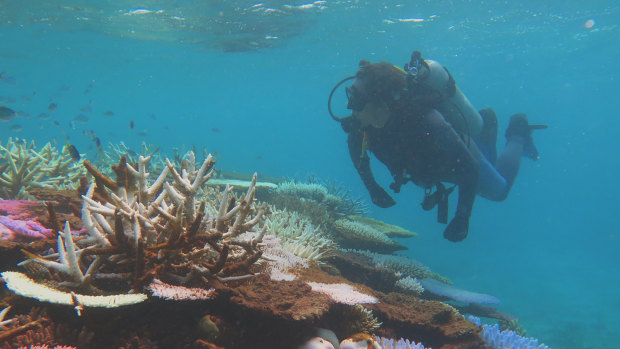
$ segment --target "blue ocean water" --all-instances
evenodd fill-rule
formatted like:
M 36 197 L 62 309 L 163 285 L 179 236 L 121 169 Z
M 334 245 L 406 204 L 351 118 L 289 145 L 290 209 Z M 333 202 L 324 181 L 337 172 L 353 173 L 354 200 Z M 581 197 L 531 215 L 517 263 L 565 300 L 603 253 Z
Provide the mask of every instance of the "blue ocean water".
M 0 3 L 0 104 L 21 112 L 19 117 L 0 124 L 0 141 L 12 137 L 64 143 L 67 139 L 90 157 L 97 152 L 85 131 L 93 130 L 104 144 L 123 142 L 136 149 L 143 140 L 168 149 L 178 146 L 205 148 L 219 154 L 218 166 L 224 170 L 303 178 L 310 174 L 344 183 L 356 194 L 371 202 L 351 163 L 346 146 L 346 135 L 327 113 L 326 102 L 330 90 L 340 79 L 355 74 L 359 60 L 389 61 L 401 67 L 415 49 L 449 68 L 460 88 L 476 107 L 492 106 L 498 114 L 502 133 L 511 114 L 525 111 L 532 122 L 548 124 L 550 129 L 534 134 L 542 158 L 535 163 L 526 159 L 508 199 L 500 203 L 477 199 L 467 240 L 455 244 L 442 239 L 443 226 L 436 223 L 434 213 L 421 211 L 422 189 L 409 185 L 394 197 L 399 204 L 389 209 L 371 208 L 371 216 L 420 232 L 420 238 L 406 242 L 409 254 L 464 288 L 491 294 L 501 299 L 500 310 L 517 316 L 530 335 L 555 348 L 616 348 L 620 335 L 619 262 L 620 236 L 616 225 L 619 164 L 616 141 L 620 128 L 620 64 L 620 6 L 614 1 L 434 1 L 406 2 L 353 1 L 267 1 L 263 2 L 229 1 L 117 1 L 113 2 L 8 0 Z M 377 160 L 372 167 L 385 188 L 392 178 Z M 336 111 L 344 116 L 344 94 L 336 96 Z M 91 119 L 86 123 L 69 124 L 80 112 Z M 46 110 L 51 101 L 59 105 L 54 113 Z M 36 117 L 44 111 L 52 116 L 48 121 Z

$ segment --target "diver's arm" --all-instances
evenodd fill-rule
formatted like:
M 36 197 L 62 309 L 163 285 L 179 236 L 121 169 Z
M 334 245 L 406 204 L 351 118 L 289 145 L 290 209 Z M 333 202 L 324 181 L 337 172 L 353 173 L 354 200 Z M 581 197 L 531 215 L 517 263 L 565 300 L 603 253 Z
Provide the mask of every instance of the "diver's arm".
M 375 180 L 370 167 L 369 158 L 365 150 L 362 149 L 363 137 L 363 131 L 353 129 L 348 134 L 348 143 L 349 153 L 355 167 L 370 195 L 373 203 L 380 207 L 385 208 L 393 206 L 395 202 L 390 196 Z

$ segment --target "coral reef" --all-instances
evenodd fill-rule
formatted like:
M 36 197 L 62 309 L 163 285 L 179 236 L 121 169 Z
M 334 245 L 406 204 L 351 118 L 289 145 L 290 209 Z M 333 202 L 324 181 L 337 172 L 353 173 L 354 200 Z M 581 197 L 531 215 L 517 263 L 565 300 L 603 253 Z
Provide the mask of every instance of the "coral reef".
M 373 296 L 362 293 L 358 291 L 352 286 L 345 283 L 329 284 L 314 282 L 308 282 L 307 284 L 311 287 L 313 291 L 328 295 L 334 302 L 351 305 L 377 303 L 377 299 Z
M 417 233 L 409 231 L 401 227 L 389 224 L 372 218 L 359 216 L 347 216 L 350 220 L 366 225 L 385 234 L 388 238 L 407 238 L 416 237 L 419 235 Z
M 422 343 L 418 343 L 412 342 L 406 339 L 400 338 L 402 339 L 397 340 L 381 337 L 376 337 L 377 342 L 378 342 L 382 349 L 426 349 Z
M 276 236 L 281 239 L 283 248 L 305 259 L 318 261 L 329 256 L 334 253 L 337 247 L 336 243 L 329 238 L 320 228 L 314 226 L 310 220 L 302 216 L 296 212 L 292 212 L 285 210 L 279 210 L 275 208 L 271 208 L 271 213 L 266 222 L 266 225 L 269 233 Z
M 419 296 L 424 292 L 424 288 L 417 279 L 407 276 L 396 281 L 395 287 L 404 293 L 409 293 L 414 295 Z
M 37 221 L 27 221 L 10 218 L 6 216 L 0 216 L 0 239 L 16 241 L 27 241 L 37 239 L 48 238 L 53 236 L 52 230 L 44 227 Z
M 344 252 L 352 257 L 361 257 L 368 260 L 369 264 L 387 268 L 400 276 L 398 278 L 410 276 L 419 280 L 428 278 L 435 279 L 447 284 L 452 283 L 448 279 L 438 274 L 431 271 L 428 267 L 413 259 L 400 255 L 390 255 L 361 250 L 352 250 L 348 249 L 342 251 Z
M 341 219 L 334 222 L 333 226 L 337 235 L 339 244 L 346 248 L 365 249 L 375 252 L 382 253 L 392 253 L 401 250 L 405 250 L 408 248 L 402 245 L 386 236 L 384 233 L 368 225 L 358 222 L 345 219 Z
M 324 183 L 314 178 L 310 178 L 307 184 L 295 181 L 287 181 L 279 184 L 277 189 L 273 193 L 276 198 L 272 198 L 268 201 L 276 201 L 278 206 L 284 208 L 291 210 L 298 210 L 300 205 L 295 203 L 290 200 L 283 200 L 277 197 L 283 197 L 300 201 L 310 201 L 315 203 L 324 207 L 332 218 L 339 218 L 352 215 L 365 215 L 368 209 L 362 200 L 352 198 L 350 192 L 342 186 L 334 183 Z
M 130 161 L 122 157 L 112 170 L 114 180 L 85 160 L 84 165 L 96 184 L 80 186 L 84 199 L 77 211 L 74 192 L 37 191 L 60 212 L 54 220 L 48 206 L 29 202 L 0 202 L 0 217 L 38 221 L 58 238 L 40 240 L 23 250 L 29 259 L 20 265 L 24 274 L 11 271 L 2 274 L 6 288 L 23 297 L 13 295 L 5 298 L 5 304 L 26 309 L 39 301 L 45 301 L 50 314 L 23 322 L 30 339 L 19 342 L 18 346 L 71 345 L 81 348 L 252 348 L 257 347 L 294 348 L 312 338 L 305 335 L 312 328 L 330 328 L 338 338 L 350 338 L 354 347 L 364 343 L 386 348 L 481 349 L 480 327 L 463 318 L 454 307 L 440 302 L 419 299 L 416 278 L 444 279 L 407 257 L 338 249 L 332 238 L 343 236 L 334 228 L 339 220 L 372 228 L 388 241 L 393 241 L 386 234 L 407 234 L 398 228 L 361 217 L 338 215 L 328 205 L 330 192 L 319 201 L 288 196 L 287 200 L 311 207 L 311 211 L 282 210 L 256 200 L 257 175 L 241 191 L 230 185 L 209 185 L 214 173 L 212 156 L 197 164 L 194 153 L 190 152 L 176 162 L 168 161 L 150 177 L 150 157 L 140 156 Z M 36 335 L 41 328 L 49 328 L 40 339 Z M 90 342 L 78 341 L 78 333 L 85 339 L 90 334 Z M 62 325 L 68 335 L 58 334 Z M 320 217 L 309 217 L 308 212 L 318 213 Z M 84 230 L 72 231 L 74 225 Z M 12 344 L 19 337 L 11 335 Z M 18 257 L 12 249 L 11 258 Z
M 485 294 L 468 291 L 447 284 L 434 279 L 427 278 L 420 280 L 420 282 L 424 289 L 424 290 L 438 296 L 446 297 L 451 300 L 467 303 L 486 304 L 496 304 L 501 302 L 496 297 Z
M 211 178 L 214 161 L 208 156 L 200 167 L 196 169 L 194 156 L 191 152 L 185 159 L 180 173 L 170 161 L 153 183 L 148 182 L 146 168 L 150 158 L 140 157 L 137 170 L 123 159 L 115 169 L 118 178 L 114 182 L 85 161 L 86 166 L 95 179 L 97 186 L 92 185 L 83 197 L 82 220 L 87 233 L 85 238 L 74 240 L 67 227 L 59 238 L 58 252 L 40 257 L 32 257 L 31 261 L 42 264 L 60 273 L 63 277 L 65 286 L 76 287 L 91 293 L 100 293 L 104 281 L 115 280 L 126 289 L 140 290 L 156 279 L 177 285 L 212 287 L 231 280 L 236 280 L 254 275 L 249 269 L 262 255 L 259 247 L 264 229 L 259 234 L 247 235 L 263 218 L 264 209 L 255 207 L 254 198 L 255 187 L 251 185 L 244 197 L 239 200 L 231 194 L 232 188 L 226 187 L 219 207 L 205 200 L 198 204 L 198 190 Z M 167 180 L 169 174 L 173 181 Z
M 480 319 L 472 316 L 467 319 L 477 325 L 482 327 L 481 336 L 488 348 L 493 349 L 549 349 L 549 347 L 543 344 L 539 344 L 539 340 L 532 338 L 526 338 L 513 331 L 507 330 L 501 331 L 498 324 L 492 325 L 482 324 Z
M 6 146 L 0 145 L 0 193 L 0 199 L 26 199 L 30 197 L 29 191 L 38 188 L 60 189 L 76 185 L 78 178 L 86 174 L 80 162 L 73 159 L 66 148 L 60 151 L 49 143 L 45 144 L 41 149 L 37 150 L 34 140 L 29 143 L 24 140 L 9 138 Z
M 4 349 L 25 348 L 75 348 L 72 346 L 67 346 L 59 343 L 78 345 L 82 348 L 88 348 L 87 344 L 92 338 L 92 334 L 87 331 L 74 331 L 70 330 L 64 326 L 56 323 L 50 318 L 45 309 L 35 307 L 27 314 L 17 315 L 10 319 L 3 321 L 2 329 L 0 329 L 0 348 Z M 3 315 L 6 315 L 6 311 L 10 308 L 6 308 Z

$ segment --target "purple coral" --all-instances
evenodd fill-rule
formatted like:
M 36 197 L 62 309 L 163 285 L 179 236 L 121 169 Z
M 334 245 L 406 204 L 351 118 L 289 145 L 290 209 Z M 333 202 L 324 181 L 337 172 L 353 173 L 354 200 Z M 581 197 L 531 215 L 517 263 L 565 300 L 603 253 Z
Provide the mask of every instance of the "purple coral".
M 402 338 L 397 341 L 393 339 L 390 339 L 382 337 L 374 337 L 381 346 L 381 348 L 386 349 L 433 349 L 431 348 L 425 348 L 422 343 L 417 343 Z
M 53 237 L 53 231 L 44 227 L 38 222 L 34 220 L 36 216 L 35 211 L 42 209 L 42 204 L 38 202 L 23 200 L 0 200 L 0 239 L 4 240 L 21 241 L 30 241 L 35 239 L 39 239 Z
M 44 227 L 39 223 L 33 220 L 22 220 L 9 218 L 9 216 L 0 216 L 0 239 L 21 241 L 24 240 L 31 240 L 35 239 L 48 238 L 53 236 L 52 229 L 48 229 Z
M 489 348 L 494 349 L 550 349 L 549 347 L 543 344 L 539 344 L 539 340 L 532 338 L 525 338 L 512 331 L 508 330 L 500 331 L 498 323 L 492 326 L 487 324 L 482 324 L 481 319 L 470 315 L 467 319 L 477 325 L 482 327 L 482 331 L 480 335 Z

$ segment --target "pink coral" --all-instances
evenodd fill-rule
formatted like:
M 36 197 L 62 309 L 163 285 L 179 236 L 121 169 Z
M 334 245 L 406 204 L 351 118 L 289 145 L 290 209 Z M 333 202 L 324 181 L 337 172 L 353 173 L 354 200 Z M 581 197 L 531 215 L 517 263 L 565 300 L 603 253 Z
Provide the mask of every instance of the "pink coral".
M 159 280 L 155 279 L 148 287 L 149 291 L 153 294 L 151 295 L 169 300 L 203 300 L 213 298 L 215 291 L 214 289 L 192 288 L 167 284 Z
M 76 347 L 72 347 L 67 345 L 58 345 L 53 348 L 50 347 L 45 344 L 41 345 L 32 345 L 29 347 L 19 347 L 19 349 L 77 349 Z
M 24 200 L 0 200 L 0 215 L 7 216 L 12 219 L 29 220 L 34 218 L 33 211 L 42 209 L 43 205 L 39 202 Z
M 328 284 L 313 282 L 306 283 L 311 286 L 313 291 L 322 293 L 328 295 L 334 302 L 351 305 L 362 304 L 373 304 L 378 302 L 377 299 L 372 296 L 359 292 L 351 285 L 342 283 L 336 284 Z
M 34 219 L 38 216 L 35 212 L 44 209 L 41 203 L 23 200 L 0 200 L 0 239 L 19 241 L 30 241 L 36 239 L 52 237 L 53 233 L 51 229 L 47 229 Z

